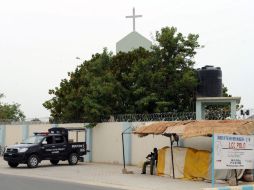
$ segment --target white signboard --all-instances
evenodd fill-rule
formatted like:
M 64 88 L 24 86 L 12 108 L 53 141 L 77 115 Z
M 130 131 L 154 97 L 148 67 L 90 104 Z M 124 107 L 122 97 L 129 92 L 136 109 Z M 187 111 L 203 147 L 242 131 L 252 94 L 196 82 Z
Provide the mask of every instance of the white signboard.
M 215 134 L 214 137 L 214 168 L 217 169 L 253 169 L 254 167 L 254 140 L 253 136 L 233 135 Z

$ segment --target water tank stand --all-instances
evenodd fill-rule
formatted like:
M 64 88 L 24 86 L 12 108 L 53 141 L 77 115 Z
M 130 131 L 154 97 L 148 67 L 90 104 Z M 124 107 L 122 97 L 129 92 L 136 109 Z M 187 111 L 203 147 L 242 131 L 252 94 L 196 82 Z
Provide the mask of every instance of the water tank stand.
M 240 103 L 241 97 L 198 97 L 196 100 L 196 120 L 204 120 L 205 118 L 205 107 L 211 105 L 217 105 L 226 104 L 230 104 L 231 109 L 230 112 L 231 119 L 236 119 L 236 105 Z

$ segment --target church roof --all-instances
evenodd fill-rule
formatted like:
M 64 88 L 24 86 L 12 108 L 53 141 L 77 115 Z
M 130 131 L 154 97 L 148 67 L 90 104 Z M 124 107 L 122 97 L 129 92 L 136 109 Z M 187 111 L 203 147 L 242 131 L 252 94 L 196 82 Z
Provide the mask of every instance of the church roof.
M 124 52 L 126 52 L 131 51 L 140 47 L 142 47 L 148 50 L 151 50 L 152 42 L 137 32 L 135 31 L 133 31 L 123 38 L 116 43 L 116 51 L 117 53 L 121 51 Z

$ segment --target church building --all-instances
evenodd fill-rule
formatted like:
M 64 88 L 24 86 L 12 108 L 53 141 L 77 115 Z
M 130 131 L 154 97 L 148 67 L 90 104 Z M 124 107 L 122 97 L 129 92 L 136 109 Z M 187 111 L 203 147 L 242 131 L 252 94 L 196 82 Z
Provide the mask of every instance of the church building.
M 139 17 L 142 17 L 142 15 L 136 15 L 135 12 L 135 8 L 133 8 L 133 15 L 131 16 L 126 16 L 126 18 L 132 18 L 133 20 L 133 31 L 116 43 L 116 53 L 120 52 L 127 52 L 131 51 L 140 47 L 142 47 L 148 50 L 151 50 L 152 42 L 137 32 L 136 33 L 135 24 L 135 19 Z

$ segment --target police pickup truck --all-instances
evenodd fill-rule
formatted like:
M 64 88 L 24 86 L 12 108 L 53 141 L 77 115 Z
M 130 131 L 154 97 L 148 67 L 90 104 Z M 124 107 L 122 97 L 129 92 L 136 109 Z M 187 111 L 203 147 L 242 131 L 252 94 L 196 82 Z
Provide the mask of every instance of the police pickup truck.
M 58 164 L 60 160 L 63 161 L 68 160 L 69 165 L 76 165 L 80 161 L 84 161 L 84 158 L 82 156 L 86 155 L 87 151 L 86 142 L 78 142 L 78 137 L 79 132 L 86 132 L 85 128 L 64 128 L 56 127 L 48 130 L 48 132 L 38 133 L 34 133 L 34 135 L 25 140 L 19 144 L 14 145 L 7 147 L 4 153 L 4 160 L 7 161 L 9 166 L 13 168 L 17 167 L 20 164 L 26 164 L 30 168 L 36 168 L 42 160 L 50 160 L 51 164 L 56 165 Z M 69 140 L 69 132 L 76 132 L 76 142 L 72 142 L 75 140 Z

